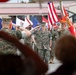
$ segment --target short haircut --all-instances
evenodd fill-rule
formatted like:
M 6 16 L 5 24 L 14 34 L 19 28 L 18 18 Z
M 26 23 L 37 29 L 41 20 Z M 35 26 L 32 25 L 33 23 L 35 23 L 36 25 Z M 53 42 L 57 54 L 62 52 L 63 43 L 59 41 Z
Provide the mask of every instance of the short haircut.
M 58 40 L 54 49 L 55 49 L 55 54 L 57 59 L 58 59 L 63 63 L 71 62 L 76 61 L 76 38 L 74 36 L 70 35 L 66 35 L 62 37 Z
M 9 25 L 10 21 L 11 21 L 11 17 L 3 17 L 2 20 L 3 24 L 5 24 Z

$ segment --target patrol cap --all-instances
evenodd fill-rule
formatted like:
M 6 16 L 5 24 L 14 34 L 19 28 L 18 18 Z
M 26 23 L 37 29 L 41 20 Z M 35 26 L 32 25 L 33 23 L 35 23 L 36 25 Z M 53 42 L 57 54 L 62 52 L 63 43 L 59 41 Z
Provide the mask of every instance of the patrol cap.
M 5 24 L 9 24 L 11 20 L 11 17 L 2 17 L 2 22 Z

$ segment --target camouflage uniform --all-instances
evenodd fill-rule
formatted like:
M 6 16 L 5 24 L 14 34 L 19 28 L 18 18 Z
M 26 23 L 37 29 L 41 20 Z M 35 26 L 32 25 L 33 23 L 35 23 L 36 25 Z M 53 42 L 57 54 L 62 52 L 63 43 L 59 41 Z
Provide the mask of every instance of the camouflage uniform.
M 51 34 L 52 32 L 52 45 L 51 56 L 52 61 L 54 58 L 54 47 L 56 42 L 59 38 L 59 35 L 57 29 L 55 30 L 56 29 L 52 30 Z
M 0 38 L 0 54 L 16 54 L 17 53 L 17 49 L 13 44 L 9 42 L 4 40 L 5 39 Z M 11 35 L 12 35 L 18 38 L 19 39 L 21 39 L 22 36 L 20 31 L 9 30 L 7 29 L 2 29 L 2 31 L 4 31 Z
M 11 17 L 3 17 L 2 20 L 2 27 L 1 31 L 7 32 L 9 35 L 14 36 L 20 40 L 21 39 L 26 37 L 25 32 L 26 31 L 14 30 L 9 29 L 9 26 L 11 21 Z M 9 42 L 4 40 L 5 39 L 0 38 L 0 54 L 17 54 L 17 48 L 14 46 L 15 45 Z
M 28 47 L 32 48 L 32 45 L 31 36 L 24 38 L 24 45 L 25 43 Z
M 44 32 L 41 30 L 38 31 L 37 29 L 34 33 L 35 35 L 36 44 L 38 51 L 39 56 L 46 62 L 48 62 L 50 59 L 50 39 L 52 39 L 50 32 L 51 31 L 45 30 Z
M 68 29 L 64 29 L 61 33 L 63 34 L 61 35 L 66 35 L 70 34 L 69 30 Z
M 60 37 L 64 36 L 65 35 L 69 35 L 70 34 L 70 30 L 69 32 L 68 28 L 64 28 L 66 29 L 61 30 L 61 34 Z

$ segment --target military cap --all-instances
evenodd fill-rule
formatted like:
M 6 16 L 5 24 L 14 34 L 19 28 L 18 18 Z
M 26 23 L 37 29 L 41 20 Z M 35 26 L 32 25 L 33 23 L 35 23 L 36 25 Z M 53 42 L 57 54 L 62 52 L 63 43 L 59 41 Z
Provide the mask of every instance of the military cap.
M 11 20 L 11 17 L 2 17 L 2 22 L 6 24 L 9 24 Z

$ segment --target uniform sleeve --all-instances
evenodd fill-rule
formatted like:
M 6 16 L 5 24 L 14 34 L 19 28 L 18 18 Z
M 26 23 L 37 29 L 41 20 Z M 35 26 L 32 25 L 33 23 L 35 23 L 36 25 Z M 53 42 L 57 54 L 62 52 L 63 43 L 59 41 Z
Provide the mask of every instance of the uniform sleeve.
M 33 33 L 31 34 L 36 34 L 37 32 L 37 30 L 35 30 L 31 32 Z
M 22 34 L 20 30 L 17 30 L 16 32 L 16 36 L 18 39 L 22 39 Z
M 25 31 L 23 31 L 21 32 L 22 36 L 23 39 L 27 37 L 26 36 Z
M 52 40 L 52 35 L 50 31 L 49 34 L 50 40 Z

